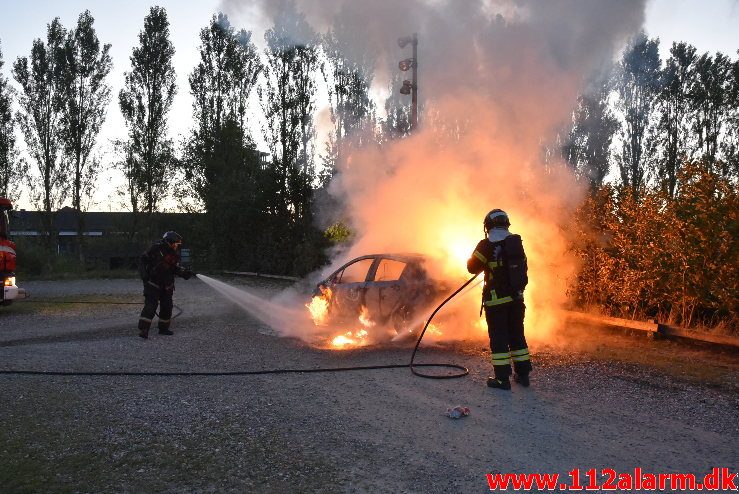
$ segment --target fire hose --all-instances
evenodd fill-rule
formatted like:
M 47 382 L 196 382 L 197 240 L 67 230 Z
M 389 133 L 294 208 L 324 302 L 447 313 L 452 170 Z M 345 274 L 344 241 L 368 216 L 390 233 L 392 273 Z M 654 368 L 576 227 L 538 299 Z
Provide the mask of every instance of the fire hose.
M 278 369 L 235 371 L 198 371 L 176 372 L 142 371 L 48 371 L 26 370 L 0 370 L 0 375 L 32 375 L 55 376 L 97 376 L 104 377 L 137 376 L 191 377 L 212 376 L 236 376 L 255 375 L 319 373 L 368 370 L 409 368 L 413 374 L 419 377 L 431 379 L 451 379 L 464 377 L 469 374 L 469 369 L 461 365 L 452 363 L 416 363 L 415 359 L 421 342 L 433 318 L 441 309 L 445 305 L 472 283 L 478 275 L 474 275 L 437 306 L 426 322 L 417 340 L 409 364 L 392 364 L 360 366 L 296 369 Z M 453 369 L 460 371 L 452 374 L 428 374 L 417 371 L 418 367 L 431 367 Z M 131 305 L 140 303 L 128 302 L 59 302 L 63 303 L 89 303 Z M 175 305 L 179 311 L 175 317 L 180 315 L 183 311 Z

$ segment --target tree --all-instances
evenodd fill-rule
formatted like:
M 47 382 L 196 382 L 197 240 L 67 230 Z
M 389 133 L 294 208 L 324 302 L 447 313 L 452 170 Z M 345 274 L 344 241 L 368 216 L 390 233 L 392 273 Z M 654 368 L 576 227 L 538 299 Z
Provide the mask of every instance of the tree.
M 106 115 L 106 111 L 110 98 L 110 87 L 104 82 L 112 67 L 109 44 L 101 46 L 93 26 L 94 20 L 88 10 L 79 16 L 76 29 L 69 31 L 61 51 L 59 86 L 61 102 L 60 135 L 63 140 L 65 159 L 70 165 L 73 176 L 72 191 L 72 203 L 77 215 L 77 237 L 78 251 L 81 258 L 83 254 L 81 248 L 84 228 L 82 212 L 82 199 L 91 193 L 98 171 L 97 163 L 89 158 Z
M 0 73 L 0 196 L 16 201 L 19 197 L 19 188 L 28 170 L 27 163 L 19 157 L 16 145 L 15 128 L 12 109 L 12 104 L 14 93 L 13 88 L 9 86 L 8 80 Z M 0 71 L 1 71 L 4 63 L 0 49 Z
M 251 41 L 251 33 L 243 30 L 236 31 L 224 13 L 213 16 L 209 25 L 200 32 L 200 61 L 189 77 L 190 90 L 193 97 L 193 117 L 196 123 L 188 143 L 185 174 L 193 195 L 208 209 L 215 192 L 213 188 L 213 171 L 208 167 L 213 164 L 212 155 L 217 141 L 222 140 L 222 131 L 226 122 L 238 124 L 245 146 L 253 148 L 253 142 L 246 129 L 246 119 L 247 101 L 262 69 L 256 48 Z
M 705 54 L 701 55 L 695 62 L 695 77 L 693 82 L 691 98 L 692 108 L 694 113 L 693 128 L 698 141 L 698 147 L 702 155 L 701 158 L 712 164 L 716 162 L 719 148 L 719 137 L 729 109 L 730 81 L 732 66 L 728 57 L 720 53 L 716 53 L 715 57 Z
M 563 146 L 563 154 L 565 159 L 575 171 L 576 175 L 589 183 L 591 193 L 596 190 L 602 185 L 610 166 L 610 150 L 615 132 L 618 128 L 618 123 L 610 108 L 608 100 L 611 89 L 608 76 L 600 78 L 592 83 L 590 88 L 579 97 L 577 106 L 573 114 L 573 126 Z
M 60 87 L 60 60 L 66 36 L 66 32 L 57 17 L 47 26 L 47 40 L 45 44 L 41 39 L 34 39 L 30 57 L 19 57 L 14 64 L 13 75 L 21 87 L 20 110 L 17 114 L 17 120 L 25 141 L 29 153 L 36 166 L 40 177 L 28 179 L 34 200 L 44 212 L 44 227 L 47 233 L 47 248 L 51 252 L 53 244 L 51 236 L 54 212 L 61 207 L 68 193 L 68 181 L 69 167 L 63 158 L 61 122 L 62 91 Z
M 623 55 L 616 78 L 616 88 L 618 95 L 618 106 L 623 115 L 624 125 L 620 152 L 616 157 L 623 185 L 631 189 L 635 199 L 645 184 L 655 146 L 653 117 L 659 86 L 659 78 L 661 62 L 658 51 L 659 39 L 650 40 L 642 32 L 632 40 Z
M 410 121 L 411 117 L 410 115 L 411 111 L 407 101 L 404 97 L 399 96 L 398 89 L 400 87 L 403 77 L 399 74 L 395 74 L 390 84 L 390 91 L 385 103 L 386 118 L 381 121 L 381 128 L 384 141 L 389 141 L 406 137 L 410 135 L 411 125 Z
M 314 175 L 313 146 L 315 135 L 313 124 L 316 88 L 315 73 L 318 61 L 316 37 L 302 14 L 296 12 L 293 2 L 282 2 L 282 7 L 275 21 L 275 25 L 265 33 L 266 48 L 266 83 L 260 94 L 267 124 L 264 129 L 264 136 L 272 153 L 278 192 L 276 206 L 281 215 L 293 224 L 309 225 L 311 220 L 310 205 Z
M 729 113 L 727 120 L 727 125 L 726 136 L 721 145 L 721 149 L 725 159 L 728 175 L 736 182 L 739 178 L 739 58 L 732 63 L 730 82 L 730 88 L 728 101 Z
M 331 118 L 334 128 L 327 144 L 322 181 L 326 182 L 334 173 L 338 162 L 345 159 L 353 144 L 362 145 L 362 132 L 357 132 L 374 126 L 374 106 L 369 94 L 372 78 L 373 62 L 366 52 L 348 54 L 349 44 L 343 41 L 352 35 L 345 26 L 339 25 L 322 37 L 322 46 L 327 62 L 321 66 L 328 88 Z
M 259 154 L 252 146 L 246 144 L 247 140 L 240 122 L 233 116 L 228 116 L 217 133 L 213 137 L 213 149 L 201 158 L 205 160 L 202 168 L 207 171 L 211 193 L 207 197 L 207 236 L 210 240 L 209 249 L 219 268 L 246 268 L 258 270 L 269 269 L 268 259 L 260 260 L 257 254 L 262 244 L 261 240 L 268 225 L 263 194 L 263 176 Z
M 660 118 L 658 128 L 662 145 L 662 157 L 657 171 L 661 187 L 673 198 L 676 192 L 678 172 L 681 164 L 686 158 L 687 139 L 689 130 L 688 119 L 690 91 L 694 81 L 695 72 L 696 50 L 693 46 L 682 42 L 673 44 L 670 50 L 670 56 L 662 73 L 662 87 L 658 97 Z
M 168 138 L 167 115 L 171 107 L 176 91 L 176 75 L 172 61 L 175 51 L 169 37 L 169 23 L 165 9 L 153 6 L 144 20 L 144 28 L 139 34 L 139 46 L 134 49 L 130 58 L 131 70 L 125 74 L 124 88 L 119 92 L 119 103 L 128 131 L 128 141 L 123 150 L 123 168 L 128 184 L 129 201 L 135 217 L 138 211 L 146 212 L 149 217 L 156 211 L 173 173 L 175 164 L 172 140 Z

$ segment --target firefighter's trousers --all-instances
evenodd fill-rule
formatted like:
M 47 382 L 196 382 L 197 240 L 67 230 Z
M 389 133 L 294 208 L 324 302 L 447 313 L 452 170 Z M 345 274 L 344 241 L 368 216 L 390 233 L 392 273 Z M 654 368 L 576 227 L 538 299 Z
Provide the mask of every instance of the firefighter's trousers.
M 140 316 L 138 326 L 139 330 L 148 331 L 150 327 L 158 306 L 159 306 L 159 315 L 158 328 L 161 330 L 168 330 L 170 325 L 173 307 L 173 297 L 174 285 L 165 286 L 161 286 L 151 281 L 144 282 L 144 290 L 145 304 Z
M 528 374 L 532 368 L 524 332 L 524 326 L 525 306 L 523 300 L 518 299 L 507 303 L 485 307 L 485 311 L 490 341 L 491 357 L 494 369 L 495 377 L 499 379 L 508 379 L 512 372 L 511 360 L 516 373 L 523 375 Z

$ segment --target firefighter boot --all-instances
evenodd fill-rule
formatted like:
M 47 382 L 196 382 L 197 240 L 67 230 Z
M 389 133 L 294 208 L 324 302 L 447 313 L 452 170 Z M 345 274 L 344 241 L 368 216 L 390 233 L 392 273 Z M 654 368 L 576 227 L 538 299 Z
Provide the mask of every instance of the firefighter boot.
M 515 373 L 513 378 L 515 382 L 519 384 L 524 387 L 529 387 L 530 384 L 529 377 L 528 373 L 524 374 L 525 373 Z
M 160 311 L 160 318 L 158 324 L 158 331 L 160 335 L 173 335 L 174 333 L 169 329 L 170 327 L 171 319 L 167 318 L 162 320 Z M 164 307 L 162 311 L 164 313 Z M 171 310 L 170 313 L 171 315 Z
M 502 379 L 500 378 L 488 377 L 487 382 L 488 387 L 506 390 L 511 390 L 511 384 L 509 378 Z
M 139 320 L 138 326 L 139 332 L 139 337 L 144 338 L 142 339 L 147 339 L 151 322 L 151 320 L 142 316 Z

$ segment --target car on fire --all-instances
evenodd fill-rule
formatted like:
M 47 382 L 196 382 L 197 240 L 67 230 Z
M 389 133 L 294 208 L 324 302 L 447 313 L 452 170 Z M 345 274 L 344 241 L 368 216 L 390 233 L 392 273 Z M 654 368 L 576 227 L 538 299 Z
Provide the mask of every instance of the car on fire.
M 427 268 L 428 259 L 420 254 L 375 254 L 358 257 L 344 264 L 316 286 L 314 296 L 325 298 L 328 304 L 327 324 L 354 320 L 365 311 L 369 319 L 375 323 L 393 328 L 398 332 L 412 330 L 411 326 L 430 309 L 432 304 L 449 290 L 444 284 L 430 277 Z

